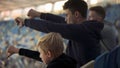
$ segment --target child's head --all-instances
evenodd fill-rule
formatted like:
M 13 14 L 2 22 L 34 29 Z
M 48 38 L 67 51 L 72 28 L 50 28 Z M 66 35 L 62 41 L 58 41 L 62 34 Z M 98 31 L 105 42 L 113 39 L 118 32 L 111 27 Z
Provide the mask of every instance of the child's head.
M 48 64 L 50 61 L 59 56 L 63 53 L 64 47 L 63 41 L 61 35 L 58 33 L 54 33 L 52 32 L 47 34 L 41 38 L 40 37 L 40 41 L 38 43 L 38 49 L 40 53 L 40 57 L 44 63 Z

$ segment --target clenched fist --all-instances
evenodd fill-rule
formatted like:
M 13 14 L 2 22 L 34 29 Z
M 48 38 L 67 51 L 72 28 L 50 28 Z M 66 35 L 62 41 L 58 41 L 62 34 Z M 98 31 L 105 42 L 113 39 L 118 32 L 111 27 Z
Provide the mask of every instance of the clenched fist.
M 41 13 L 35 10 L 31 9 L 30 9 L 27 15 L 31 18 L 40 17 Z
M 18 16 L 15 20 L 18 26 L 22 27 L 23 25 L 24 27 L 24 19 L 23 19 L 19 17 Z
M 19 53 L 19 49 L 13 46 L 9 46 L 11 47 L 8 47 L 6 52 L 8 57 L 16 53 Z

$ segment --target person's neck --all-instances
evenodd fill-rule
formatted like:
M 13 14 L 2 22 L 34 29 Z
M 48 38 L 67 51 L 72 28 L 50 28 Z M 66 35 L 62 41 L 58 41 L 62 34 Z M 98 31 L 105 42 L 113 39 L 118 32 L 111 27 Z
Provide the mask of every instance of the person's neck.
M 87 20 L 85 19 L 79 19 L 77 22 L 77 24 L 80 24 L 84 22 L 85 21 Z

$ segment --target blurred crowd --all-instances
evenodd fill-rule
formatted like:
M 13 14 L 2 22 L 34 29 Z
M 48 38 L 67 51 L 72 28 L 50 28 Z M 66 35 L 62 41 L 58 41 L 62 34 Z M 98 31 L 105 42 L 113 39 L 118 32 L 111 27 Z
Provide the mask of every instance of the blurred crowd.
M 28 28 L 22 27 L 24 28 L 18 28 L 15 24 L 13 20 L 9 20 L 11 21 L 4 21 L 0 22 L 0 31 L 1 29 L 0 34 L 0 68 L 33 68 L 33 67 L 37 68 L 41 67 L 44 68 L 45 66 L 44 64 L 29 58 L 25 57 L 21 56 L 23 57 L 17 55 L 13 55 L 12 57 L 7 58 L 6 55 L 6 50 L 8 46 L 15 46 L 19 48 L 34 49 L 35 49 L 35 44 L 36 46 L 37 40 L 38 38 L 43 35 L 43 34 L 34 30 L 32 30 Z

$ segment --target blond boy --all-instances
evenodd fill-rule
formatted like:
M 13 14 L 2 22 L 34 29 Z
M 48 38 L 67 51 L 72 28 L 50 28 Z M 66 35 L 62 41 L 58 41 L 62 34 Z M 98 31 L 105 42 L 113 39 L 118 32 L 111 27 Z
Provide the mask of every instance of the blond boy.
M 63 53 L 64 48 L 63 44 L 64 46 L 63 41 L 61 35 L 58 33 L 54 33 L 52 32 L 47 34 L 43 37 L 41 38 L 40 39 L 37 46 L 38 52 L 25 49 L 21 49 L 23 48 L 19 49 L 14 47 L 13 46 L 9 47 L 7 53 L 10 55 L 16 53 L 20 54 L 18 55 L 22 55 L 38 60 L 40 60 L 41 57 L 41 59 L 43 62 L 43 63 L 47 64 L 47 68 L 76 68 L 76 61 L 72 58 L 68 56 Z

